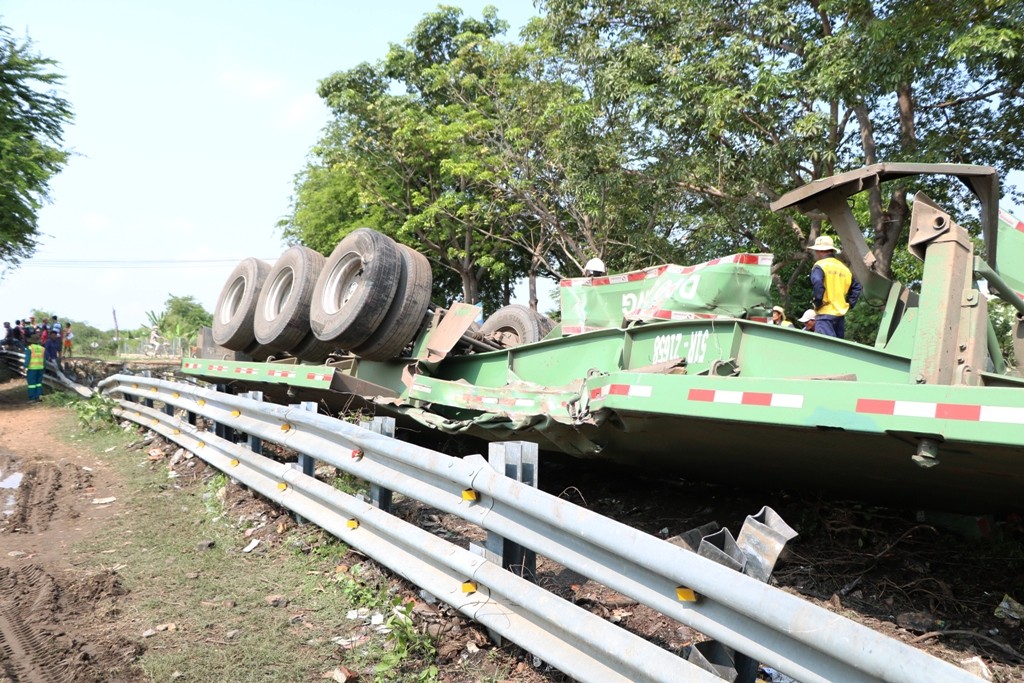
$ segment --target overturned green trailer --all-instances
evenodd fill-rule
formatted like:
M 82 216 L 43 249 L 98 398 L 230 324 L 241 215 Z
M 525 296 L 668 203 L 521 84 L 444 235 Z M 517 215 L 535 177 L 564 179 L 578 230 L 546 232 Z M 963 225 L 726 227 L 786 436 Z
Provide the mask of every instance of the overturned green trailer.
M 430 310 L 422 301 L 422 277 L 399 266 L 390 304 L 375 303 L 374 314 L 393 329 L 402 321 L 408 338 L 377 334 L 369 354 L 348 353 L 319 365 L 302 364 L 299 354 L 273 362 L 203 358 L 183 360 L 183 371 L 216 382 L 315 399 L 335 410 L 356 403 L 444 433 L 473 435 L 488 440 L 526 439 L 540 442 L 542 449 L 669 471 L 686 478 L 829 491 L 860 497 L 975 511 L 1019 507 L 1024 474 L 1024 380 L 1008 369 L 988 315 L 988 296 L 999 296 L 1016 310 L 1015 355 L 1024 359 L 1024 224 L 998 212 L 999 184 L 994 169 L 963 165 L 879 164 L 812 183 L 783 196 L 772 208 L 824 213 L 837 231 L 864 292 L 862 302 L 884 309 L 874 347 L 769 324 L 772 256 L 741 253 L 695 266 L 666 265 L 625 274 L 561 282 L 561 323 L 551 327 L 523 306 L 500 311 L 477 327 L 475 306 Z M 342 244 L 318 269 L 315 286 L 310 274 L 290 274 L 287 283 L 306 282 L 306 292 L 292 292 L 272 270 L 263 282 L 230 277 L 214 320 L 267 319 L 286 313 L 292 326 L 330 346 L 331 340 L 321 333 L 333 311 L 372 329 L 358 309 L 383 282 L 378 260 L 379 236 L 370 249 L 365 234 L 361 245 Z M 880 275 L 846 198 L 887 181 L 924 174 L 954 176 L 979 198 L 986 258 L 976 257 L 969 233 L 921 192 L 915 197 L 908 248 L 925 262 L 918 293 Z M 401 349 L 397 357 L 369 359 L 384 345 Z M 234 340 L 250 352 L 271 338 Z M 303 296 L 309 303 L 308 323 L 289 311 L 303 309 Z

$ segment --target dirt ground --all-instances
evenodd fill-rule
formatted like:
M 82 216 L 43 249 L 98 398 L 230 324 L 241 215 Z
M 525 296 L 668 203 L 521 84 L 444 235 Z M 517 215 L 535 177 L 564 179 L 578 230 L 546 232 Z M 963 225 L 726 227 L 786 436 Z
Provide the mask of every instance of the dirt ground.
M 136 658 L 136 645 L 110 626 L 117 618 L 116 598 L 124 593 L 114 571 L 97 572 L 79 567 L 73 547 L 92 534 L 111 516 L 119 512 L 116 503 L 104 503 L 102 499 L 122 497 L 124 491 L 106 462 L 92 453 L 77 451 L 50 431 L 56 409 L 27 402 L 17 382 L 0 385 L 0 499 L 4 506 L 0 524 L 0 682 L 37 683 L 131 681 L 131 678 L 110 678 L 110 673 Z
M 994 682 L 1024 681 L 1024 638 L 1019 615 L 997 610 L 1004 595 L 1024 598 L 1024 545 L 1020 519 L 1014 516 L 975 519 L 802 498 L 779 492 L 744 493 L 665 478 L 651 479 L 570 463 L 545 468 L 541 483 L 544 490 L 664 538 L 714 519 L 736 533 L 745 515 L 768 502 L 801 533 L 777 566 L 773 582 L 787 590 L 948 661 L 967 666 Z M 115 566 L 98 571 L 79 557 L 74 548 L 124 509 L 117 502 L 131 495 L 110 464 L 99 454 L 80 451 L 52 431 L 58 409 L 25 401 L 20 382 L 0 383 L 0 500 L 5 505 L 0 520 L 0 683 L 106 682 L 134 683 L 145 679 L 132 664 L 143 650 L 138 634 L 128 627 L 127 605 L 146 596 L 125 593 Z M 679 652 L 702 636 L 604 588 L 541 559 L 538 581 L 568 600 Z M 409 503 L 398 505 L 396 513 L 447 538 L 480 541 L 480 530 Z M 446 673 L 444 660 L 458 663 L 471 639 L 480 658 L 492 647 L 478 629 L 468 629 L 472 636 L 452 641 L 452 651 L 438 650 L 442 681 L 472 680 Z M 534 683 L 566 680 L 558 672 L 538 670 L 527 653 L 513 654 L 507 681 Z M 231 501 L 237 515 L 268 503 L 253 499 Z M 270 531 L 259 534 L 270 548 L 277 542 Z M 455 621 L 458 615 L 438 616 L 434 609 L 433 622 Z

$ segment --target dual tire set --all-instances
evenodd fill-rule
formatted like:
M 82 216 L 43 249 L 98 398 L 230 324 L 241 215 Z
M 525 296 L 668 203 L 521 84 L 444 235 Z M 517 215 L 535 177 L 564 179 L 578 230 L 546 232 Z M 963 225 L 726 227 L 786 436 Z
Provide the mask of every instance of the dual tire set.
M 213 337 L 216 344 L 249 355 L 258 360 L 288 354 L 307 362 L 323 362 L 332 354 L 344 349 L 369 360 L 384 360 L 397 356 L 413 340 L 424 321 L 430 302 L 432 280 L 430 264 L 424 255 L 370 228 L 359 228 L 344 238 L 327 258 L 308 247 L 294 246 L 283 253 L 274 265 L 255 258 L 246 258 L 235 267 L 222 289 L 214 311 Z

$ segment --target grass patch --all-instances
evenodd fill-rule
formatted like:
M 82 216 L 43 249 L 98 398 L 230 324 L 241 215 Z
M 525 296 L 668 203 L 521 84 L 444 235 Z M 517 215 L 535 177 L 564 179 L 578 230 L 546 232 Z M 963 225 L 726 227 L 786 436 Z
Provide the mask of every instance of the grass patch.
M 263 543 L 250 553 L 241 552 L 249 542 L 242 531 L 254 523 L 235 519 L 224 503 L 240 486 L 195 458 L 188 474 L 169 479 L 166 464 L 149 462 L 145 452 L 127 449 L 128 442 L 139 439 L 141 432 L 112 429 L 92 431 L 74 423 L 69 413 L 65 432 L 78 446 L 89 449 L 112 462 L 131 493 L 123 498 L 126 513 L 113 518 L 103 532 L 75 549 L 79 559 L 98 571 L 115 565 L 122 584 L 130 591 L 124 604 L 124 624 L 146 648 L 138 664 L 151 681 L 284 682 L 316 680 L 339 664 L 360 672 L 364 681 L 437 681 L 433 642 L 418 630 L 411 619 L 412 602 L 396 596 L 374 567 L 375 579 L 369 579 L 358 570 L 338 571 L 349 548 L 315 526 L 294 527 L 273 544 Z M 362 607 L 382 616 L 384 629 L 369 628 L 367 619 L 348 619 L 349 611 Z M 362 634 L 357 647 L 342 649 L 334 642 L 356 634 Z M 281 595 L 288 603 L 274 607 L 267 598 Z M 151 629 L 157 631 L 143 639 L 142 634 Z

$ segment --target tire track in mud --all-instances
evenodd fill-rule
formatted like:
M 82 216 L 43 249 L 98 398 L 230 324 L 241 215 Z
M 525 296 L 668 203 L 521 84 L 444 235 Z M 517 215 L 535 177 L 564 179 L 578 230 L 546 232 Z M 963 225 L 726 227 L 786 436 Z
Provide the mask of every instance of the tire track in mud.
M 13 495 L 8 496 L 0 525 L 0 532 L 9 531 L 34 534 L 46 531 L 59 511 L 59 494 L 84 490 L 92 485 L 92 477 L 88 471 L 67 463 L 33 463 L 21 465 L 16 458 L 0 452 L 0 473 L 6 474 L 14 472 L 22 475 L 17 485 L 12 487 Z M 78 516 L 78 510 L 71 509 L 64 511 L 71 520 Z
M 69 683 L 79 679 L 80 667 L 74 665 L 74 653 L 56 643 L 62 629 L 52 620 L 58 591 L 55 579 L 36 565 L 29 565 L 16 571 L 0 567 L 0 670 L 11 683 Z

